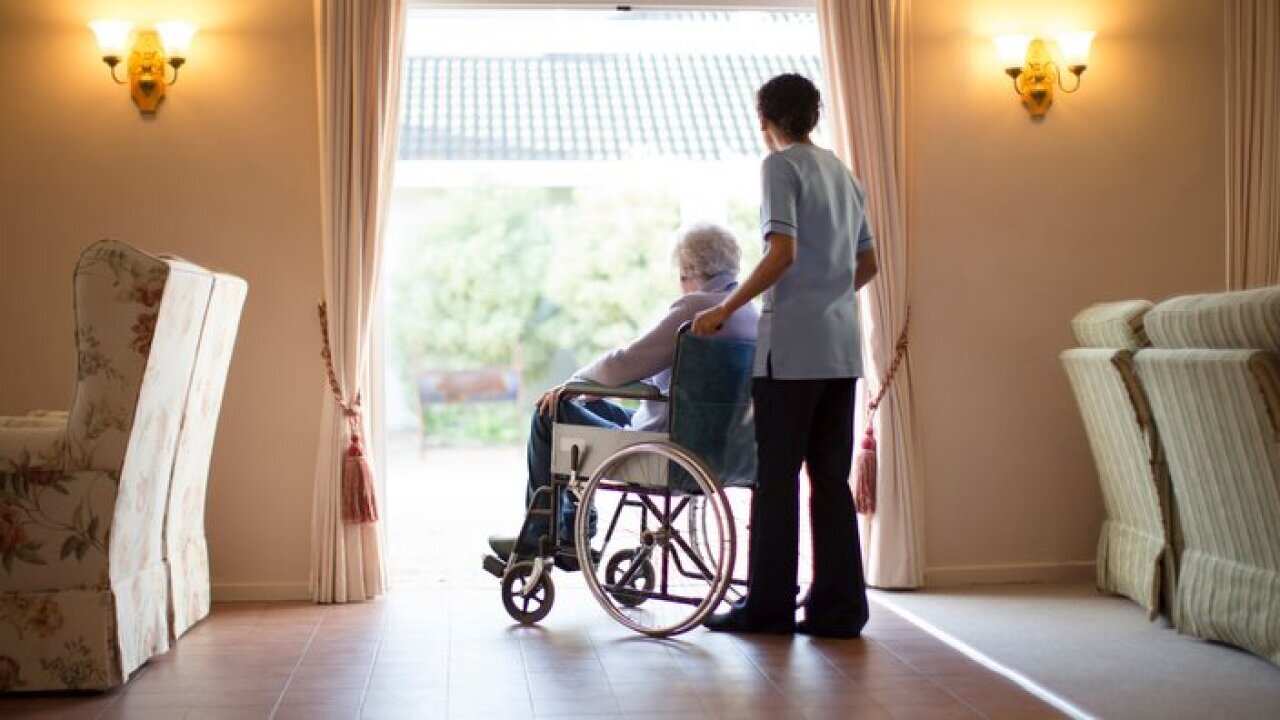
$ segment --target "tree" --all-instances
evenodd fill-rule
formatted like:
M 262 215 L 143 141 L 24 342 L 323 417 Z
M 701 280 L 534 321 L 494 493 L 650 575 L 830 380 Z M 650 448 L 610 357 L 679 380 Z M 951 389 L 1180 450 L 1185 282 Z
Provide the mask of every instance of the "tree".
M 402 361 L 407 387 L 416 388 L 418 375 L 425 370 L 519 367 L 526 397 L 561 379 L 570 368 L 553 366 L 553 358 L 567 356 L 575 366 L 634 337 L 673 301 L 679 288 L 670 258 L 672 233 L 679 224 L 679 204 L 670 193 L 648 189 L 592 188 L 508 188 L 490 186 L 424 192 L 411 211 L 425 222 L 408 237 L 389 264 L 391 300 L 389 323 L 395 352 Z M 424 423 L 433 435 L 491 442 L 517 441 L 524 430 L 520 410 L 509 403 L 504 406 L 487 405 L 423 408 Z

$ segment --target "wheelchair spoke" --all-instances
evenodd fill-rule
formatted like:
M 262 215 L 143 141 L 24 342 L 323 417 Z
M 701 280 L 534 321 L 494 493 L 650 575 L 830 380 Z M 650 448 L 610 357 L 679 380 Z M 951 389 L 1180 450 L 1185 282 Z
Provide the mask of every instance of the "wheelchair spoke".
M 651 554 L 651 546 L 644 546 L 635 551 L 628 567 L 622 578 L 617 581 L 616 585 L 622 587 L 629 587 L 634 580 L 637 574 L 643 570 L 644 563 L 648 562 Z
M 678 573 L 684 577 L 693 580 L 698 580 L 710 583 L 714 580 L 714 573 L 707 568 L 699 556 L 686 545 L 677 545 L 677 550 L 683 550 L 689 557 L 699 574 L 695 574 L 686 570 L 680 559 L 681 552 L 672 552 L 672 560 Z
M 687 554 L 693 562 L 696 568 L 703 574 L 702 577 L 708 579 L 714 577 L 714 572 L 710 570 L 697 553 L 684 539 L 678 531 L 674 531 L 671 538 L 677 546 Z
M 691 630 L 721 602 L 732 575 L 734 525 L 724 494 L 697 458 L 671 443 L 643 443 L 621 449 L 598 466 L 584 489 L 581 508 L 598 503 L 599 515 L 610 517 L 603 536 L 591 541 L 589 515 L 579 511 L 574 530 L 580 547 L 600 548 L 600 554 L 583 564 L 584 577 L 593 595 L 612 616 L 626 626 L 648 635 L 665 636 Z M 679 467 L 699 488 L 692 492 L 669 485 L 651 469 L 669 467 Z M 686 535 L 675 527 L 675 522 L 697 522 L 707 530 Z M 705 541 L 709 547 L 722 549 L 705 555 L 694 549 Z M 657 483 L 625 482 L 621 479 L 659 477 Z
M 612 538 L 623 510 L 628 504 L 627 495 L 629 494 L 624 491 L 616 507 L 603 541 L 601 548 L 602 553 Z

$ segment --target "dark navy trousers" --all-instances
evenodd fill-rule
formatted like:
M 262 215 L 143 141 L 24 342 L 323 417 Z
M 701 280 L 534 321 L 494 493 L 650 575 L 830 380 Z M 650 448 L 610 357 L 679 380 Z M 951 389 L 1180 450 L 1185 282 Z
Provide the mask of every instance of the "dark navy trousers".
M 752 384 L 758 459 L 758 483 L 752 499 L 747 602 L 748 615 L 758 622 L 788 621 L 795 613 L 799 532 L 799 472 L 806 465 L 811 484 L 810 512 L 813 538 L 813 584 L 806 607 L 806 617 L 811 624 L 829 628 L 861 630 L 869 618 L 855 510 L 849 483 L 854 444 L 854 394 L 856 379 L 783 380 L 757 377 Z
M 535 489 L 551 486 L 551 460 L 552 418 L 535 409 L 531 421 L 527 450 L 528 478 L 526 496 L 526 507 L 532 502 Z M 624 430 L 630 422 L 632 411 L 605 400 L 597 399 L 580 404 L 567 399 L 560 402 L 557 411 L 560 423 Z M 572 544 L 577 500 L 567 489 L 563 489 L 560 509 L 559 532 L 560 544 Z M 537 538 L 547 533 L 548 521 L 541 516 L 532 518 L 525 533 L 520 539 L 520 545 L 527 547 L 536 547 Z M 538 504 L 540 508 L 550 507 L 551 498 L 544 493 Z M 591 518 L 591 529 L 594 534 L 595 514 L 593 508 Z

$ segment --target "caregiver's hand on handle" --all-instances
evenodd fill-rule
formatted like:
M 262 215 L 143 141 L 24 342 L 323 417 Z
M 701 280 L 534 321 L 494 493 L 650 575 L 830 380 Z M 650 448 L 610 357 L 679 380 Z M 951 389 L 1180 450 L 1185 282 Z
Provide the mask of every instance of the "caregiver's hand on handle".
M 691 330 L 694 335 L 701 336 L 710 336 L 722 329 L 724 324 L 732 312 L 722 304 L 720 304 L 698 313 L 693 321 Z
M 774 285 L 795 261 L 796 255 L 796 241 L 793 236 L 777 233 L 770 233 L 767 237 L 767 250 L 764 256 L 748 277 L 720 304 L 697 315 L 693 322 L 692 331 L 695 335 L 704 336 L 710 335 L 718 331 L 728 317 L 734 312 Z

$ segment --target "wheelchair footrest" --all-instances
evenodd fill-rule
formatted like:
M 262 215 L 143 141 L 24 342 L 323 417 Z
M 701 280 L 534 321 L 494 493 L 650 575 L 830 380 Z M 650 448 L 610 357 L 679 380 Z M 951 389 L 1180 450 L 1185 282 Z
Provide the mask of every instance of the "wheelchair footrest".
M 497 578 L 502 579 L 505 573 L 506 567 L 506 563 L 494 555 L 485 554 L 483 557 L 482 565 L 483 569 Z
M 577 572 L 581 570 L 577 555 L 575 550 L 557 552 L 554 558 L 555 567 L 568 572 Z M 592 552 L 593 560 L 598 563 L 600 560 L 600 552 L 593 549 Z

